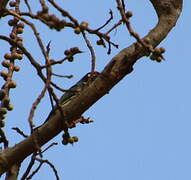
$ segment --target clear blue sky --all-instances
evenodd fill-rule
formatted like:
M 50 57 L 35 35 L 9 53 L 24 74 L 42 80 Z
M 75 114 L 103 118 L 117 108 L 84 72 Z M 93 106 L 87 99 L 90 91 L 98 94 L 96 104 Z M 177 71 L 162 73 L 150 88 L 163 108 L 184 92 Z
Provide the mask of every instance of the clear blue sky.
M 57 142 L 60 144 L 52 148 L 44 154 L 44 158 L 49 160 L 56 165 L 60 179 L 75 180 L 95 180 L 99 179 L 120 180 L 191 180 L 191 113 L 190 109 L 191 105 L 191 87 L 190 79 L 191 75 L 190 46 L 190 34 L 191 30 L 190 19 L 190 12 L 191 2 L 185 0 L 184 5 L 183 12 L 176 26 L 165 40 L 160 44 L 167 49 L 165 55 L 166 61 L 161 63 L 155 63 L 146 58 L 142 58 L 134 67 L 134 71 L 124 79 L 104 97 L 88 110 L 83 116 L 90 117 L 96 122 L 88 125 L 80 125 L 76 128 L 71 130 L 71 135 L 79 136 L 80 141 L 73 146 L 65 146 L 61 145 L 61 134 L 50 142 Z M 39 94 L 42 87 L 42 83 L 36 75 L 36 73 L 26 58 L 21 62 L 17 62 L 21 67 L 21 72 L 15 74 L 15 79 L 19 87 L 12 91 L 12 102 L 16 109 L 8 115 L 6 127 L 7 135 L 10 139 L 10 145 L 17 143 L 23 139 L 10 128 L 14 126 L 20 126 L 27 134 L 29 131 L 27 119 L 31 104 Z M 80 46 L 85 53 L 76 57 L 75 63 L 68 63 L 54 68 L 54 72 L 65 74 L 73 74 L 75 77 L 71 80 L 66 80 L 55 78 L 55 82 L 62 84 L 66 89 L 87 72 L 90 71 L 90 58 L 89 53 L 80 36 L 74 35 L 68 30 L 58 33 L 47 28 L 39 25 L 41 34 L 45 43 L 52 42 L 52 47 L 51 52 L 52 58 L 62 58 L 64 49 L 74 46 Z M 71 14 L 82 21 L 88 21 L 91 27 L 95 28 L 103 24 L 109 16 L 108 13 L 109 9 L 113 10 L 115 18 L 113 22 L 116 22 L 119 15 L 115 8 L 116 6 L 115 1 L 109 0 L 100 2 L 84 0 L 77 2 L 68 1 L 63 1 L 63 7 L 71 12 Z M 146 0 L 138 1 L 129 0 L 127 3 L 127 8 L 132 11 L 134 15 L 131 21 L 134 28 L 142 37 L 156 24 L 156 16 L 150 3 Z M 127 32 L 125 27 L 120 27 L 112 36 L 113 40 L 121 46 L 119 50 L 114 49 L 111 55 L 107 57 L 106 50 L 99 47 L 95 48 L 97 55 L 97 70 L 101 71 L 114 55 L 121 49 L 131 44 L 134 40 Z M 49 101 L 47 96 L 40 106 L 35 115 L 34 122 L 38 125 L 42 123 L 47 116 L 51 108 Z M 26 36 L 25 44 L 30 51 L 41 61 L 42 60 L 40 52 L 26 27 L 25 38 Z M 45 164 L 39 174 L 34 177 L 35 180 L 46 179 L 50 180 L 54 179 L 54 175 L 51 169 Z M 1 41 L 1 60 L 3 55 L 2 53 L 5 47 L 5 43 Z M 93 44 L 95 44 L 95 37 L 91 38 Z M 24 161 L 25 169 L 28 162 L 29 161 Z M 8 29 L 1 29 L 0 34 Z

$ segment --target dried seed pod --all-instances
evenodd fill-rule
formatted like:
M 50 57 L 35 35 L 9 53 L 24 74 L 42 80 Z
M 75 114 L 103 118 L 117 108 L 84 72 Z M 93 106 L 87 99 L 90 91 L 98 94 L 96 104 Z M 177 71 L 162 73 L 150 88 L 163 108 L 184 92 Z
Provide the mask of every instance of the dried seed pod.
M 14 71 L 18 72 L 19 70 L 20 72 L 20 67 L 18 66 L 14 66 Z
M 12 54 L 12 58 L 15 59 L 19 59 L 20 61 L 23 57 L 23 55 L 21 54 L 19 54 L 15 52 Z
M 24 28 L 24 23 L 18 23 L 17 26 L 19 28 Z
M 18 53 L 14 52 L 13 54 L 12 52 L 12 58 L 13 60 L 17 59 L 17 57 Z
M 165 48 L 161 47 L 159 49 L 161 53 L 161 54 L 165 53 Z
M 8 60 L 12 59 L 12 55 L 10 53 L 6 53 L 4 56 L 5 59 L 10 59 Z
M 64 53 L 67 57 L 71 52 L 69 50 L 65 50 Z
M 74 48 L 70 48 L 70 52 L 73 54 L 75 54 L 81 52 L 78 47 L 72 47 Z
M 97 40 L 96 44 L 99 45 L 104 45 L 104 41 L 101 39 L 99 40 Z
M 8 22 L 9 27 L 10 26 L 12 26 L 16 25 L 18 21 L 15 19 L 10 19 Z
M 65 20 L 61 20 L 61 22 L 60 20 L 58 25 L 60 29 L 63 29 L 67 23 L 66 22 Z
M 88 27 L 88 22 L 82 22 L 80 25 L 80 29 L 83 30 L 87 29 Z
M 73 138 L 74 142 L 78 142 L 79 140 L 80 139 L 76 136 L 73 136 Z
M 69 142 L 65 139 L 63 139 L 62 142 L 63 145 L 67 145 L 68 143 Z
M 7 113 L 7 109 L 3 107 L 1 108 L 0 109 L 0 115 L 5 115 Z
M 11 65 L 10 64 L 9 60 L 5 60 L 2 62 L 2 66 L 7 68 Z
M 9 97 L 5 97 L 3 100 L 3 106 L 7 108 L 8 104 L 9 106 L 10 101 Z
M 11 37 L 9 38 L 15 39 L 16 38 L 16 34 L 13 32 L 12 33 L 11 32 L 9 36 Z
M 156 59 L 157 62 L 160 62 L 164 59 L 160 56 L 158 56 Z
M 161 50 L 159 48 L 155 48 L 153 54 L 157 55 L 161 55 Z
M 150 59 L 154 61 L 156 60 L 158 56 L 154 55 L 156 54 L 151 54 Z
M 17 57 L 17 59 L 22 60 L 23 56 L 22 54 L 18 54 Z
M 128 19 L 133 16 L 133 13 L 130 11 L 128 11 L 125 13 L 126 17 L 127 19 L 128 17 Z
M 10 7 L 15 7 L 16 6 L 16 2 L 14 1 L 12 1 L 9 3 Z
M 8 111 L 12 111 L 14 108 L 14 106 L 12 104 L 8 104 L 7 109 Z
M 11 88 L 16 88 L 17 85 L 15 81 L 11 80 L 13 81 L 9 82 L 8 87 Z
M 23 32 L 23 28 L 19 28 L 21 27 L 17 28 L 16 32 L 18 33 L 16 34 L 22 34 Z
M 80 27 L 76 27 L 74 31 L 74 33 L 79 34 L 81 33 L 81 31 Z
M 69 55 L 67 58 L 69 62 L 72 62 L 74 59 L 72 55 Z
M 0 100 L 2 100 L 6 95 L 6 91 L 3 89 L 1 89 L 0 92 Z
M 6 79 L 8 75 L 9 74 L 5 71 L 1 71 L 0 74 L 4 79 Z
M 68 143 L 73 144 L 74 142 L 74 138 L 73 137 L 69 137 L 68 139 Z
M 6 116 L 2 117 L 1 116 L 0 124 L 0 128 L 3 128 L 5 125 L 5 123 L 2 119 L 6 118 L 4 117 Z

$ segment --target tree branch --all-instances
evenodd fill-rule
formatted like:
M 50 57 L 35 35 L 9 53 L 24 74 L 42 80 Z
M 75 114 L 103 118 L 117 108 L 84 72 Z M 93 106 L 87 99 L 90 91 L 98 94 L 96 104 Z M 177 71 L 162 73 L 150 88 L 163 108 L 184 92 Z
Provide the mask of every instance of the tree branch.
M 75 120 L 91 106 L 103 96 L 108 93 L 110 89 L 114 87 L 117 83 L 127 75 L 133 71 L 133 66 L 139 58 L 147 54 L 147 49 L 139 43 L 134 43 L 134 44 L 124 49 L 115 56 L 109 63 L 95 80 L 81 92 L 68 102 L 63 108 L 64 114 L 67 121 L 71 122 Z M 40 147 L 46 143 L 62 131 L 62 122 L 63 120 L 59 110 L 54 117 L 53 115 L 48 121 L 38 129 L 30 136 L 18 144 L 13 147 L 6 150 L 0 153 L 0 174 L 2 174 L 8 170 L 13 164 L 17 164 L 21 163 L 24 159 L 35 151 L 36 151 L 36 147 L 33 136 L 34 136 Z M 157 25 L 143 39 L 143 41 L 146 37 L 150 44 L 153 48 L 157 46 L 168 34 L 170 30 L 174 27 L 182 9 L 182 0 L 150 0 L 154 7 L 157 13 L 159 20 Z
M 6 6 L 9 0 L 1 0 L 0 3 L 0 18 L 1 18 L 4 12 Z

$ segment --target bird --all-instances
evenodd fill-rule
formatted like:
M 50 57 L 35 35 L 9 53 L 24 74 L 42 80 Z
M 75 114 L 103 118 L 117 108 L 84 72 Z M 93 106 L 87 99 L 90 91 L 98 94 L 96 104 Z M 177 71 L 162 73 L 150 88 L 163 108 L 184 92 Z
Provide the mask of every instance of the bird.
M 63 94 L 59 100 L 59 103 L 61 106 L 62 107 L 73 98 L 73 97 L 84 89 L 84 87 L 96 79 L 99 74 L 99 72 L 95 71 L 94 72 L 90 72 L 83 76 L 76 84 L 69 88 L 69 90 Z M 51 111 L 46 119 L 43 124 L 45 124 L 56 112 L 58 110 L 58 106 L 56 104 L 52 109 L 52 111 Z M 37 127 L 33 130 L 35 130 L 42 126 L 42 125 Z

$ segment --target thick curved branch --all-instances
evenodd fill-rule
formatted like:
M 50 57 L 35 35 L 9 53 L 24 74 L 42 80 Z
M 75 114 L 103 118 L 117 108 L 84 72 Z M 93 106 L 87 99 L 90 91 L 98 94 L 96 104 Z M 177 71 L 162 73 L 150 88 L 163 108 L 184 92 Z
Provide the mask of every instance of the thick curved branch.
M 94 81 L 81 92 L 77 95 L 70 101 L 66 103 L 63 109 L 66 120 L 70 122 L 76 119 L 91 106 L 103 96 L 108 93 L 110 89 L 116 85 L 122 78 L 133 71 L 133 66 L 138 59 L 147 54 L 147 50 L 143 46 L 138 43 L 134 43 L 134 44 L 124 49 L 115 56 L 96 79 L 95 81 Z M 38 142 L 39 146 L 42 146 L 62 131 L 62 117 L 59 112 L 38 129 L 30 136 L 23 141 L 13 147 L 6 150 L 0 153 L 0 174 L 2 174 L 10 168 L 13 164 L 17 164 L 21 162 L 28 156 L 35 151 L 36 146 L 34 140 L 33 142 L 34 136 Z M 155 47 L 166 37 L 170 30 L 174 27 L 182 9 L 182 0 L 150 0 L 152 3 L 156 11 L 159 18 L 158 24 L 156 26 L 153 30 L 151 30 L 145 38 L 149 39 L 151 45 Z

